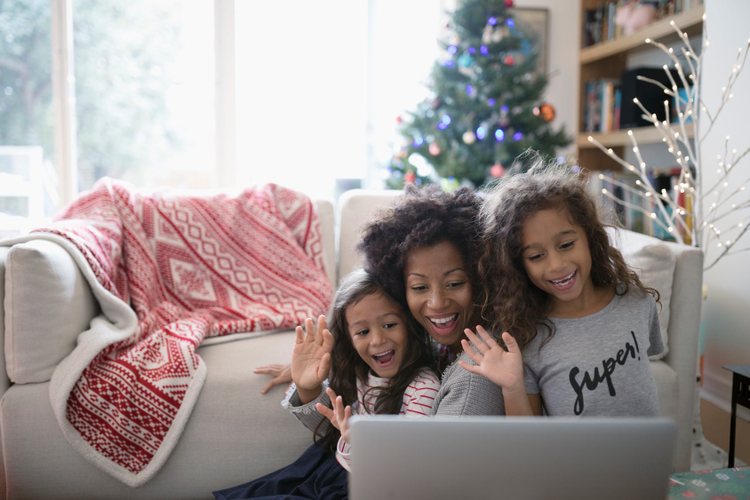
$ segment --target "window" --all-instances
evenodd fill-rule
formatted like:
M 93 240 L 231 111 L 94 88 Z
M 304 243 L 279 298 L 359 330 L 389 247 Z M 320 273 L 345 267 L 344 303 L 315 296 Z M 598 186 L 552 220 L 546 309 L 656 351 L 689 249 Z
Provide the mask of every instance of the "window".
M 0 3 L 0 227 L 0 236 L 22 232 L 45 223 L 58 207 L 105 175 L 133 182 L 138 187 L 237 188 L 263 182 L 278 182 L 316 197 L 336 197 L 344 187 L 379 187 L 381 169 L 400 142 L 395 118 L 429 95 L 424 85 L 439 49 L 435 40 L 440 36 L 452 0 L 387 0 L 310 2 L 299 0 L 283 3 L 240 0 L 193 1 L 189 0 L 129 0 L 19 0 Z
M 78 169 L 78 189 L 89 189 L 97 179 L 106 176 L 129 181 L 139 187 L 171 186 L 186 188 L 204 188 L 213 186 L 214 164 L 214 44 L 213 3 L 178 0 L 149 1 L 145 0 L 73 0 L 73 17 Z

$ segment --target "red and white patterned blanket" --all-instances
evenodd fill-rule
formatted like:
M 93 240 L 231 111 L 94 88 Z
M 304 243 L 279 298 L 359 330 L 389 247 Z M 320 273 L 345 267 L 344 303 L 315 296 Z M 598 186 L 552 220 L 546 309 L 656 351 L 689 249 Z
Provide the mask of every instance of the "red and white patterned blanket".
M 251 187 L 235 198 L 224 195 L 200 197 L 163 193 L 140 195 L 127 184 L 104 178 L 65 209 L 50 227 L 36 231 L 32 237 L 59 237 L 78 261 L 102 307 L 102 315 L 92 321 L 91 329 L 80 335 L 76 349 L 56 369 L 49 389 L 53 407 L 67 439 L 87 458 L 130 486 L 142 485 L 160 469 L 176 443 L 194 405 L 206 375 L 205 365 L 195 351 L 205 338 L 243 332 L 291 328 L 326 311 L 333 292 L 325 271 L 321 234 L 314 203 L 302 194 L 273 184 Z

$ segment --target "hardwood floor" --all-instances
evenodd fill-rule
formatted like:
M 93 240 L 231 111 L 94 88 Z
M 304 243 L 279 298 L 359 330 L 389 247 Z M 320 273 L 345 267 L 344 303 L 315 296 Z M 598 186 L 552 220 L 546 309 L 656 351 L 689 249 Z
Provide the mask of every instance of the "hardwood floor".
M 719 447 L 725 450 L 729 450 L 730 414 L 726 412 L 717 406 L 701 398 L 700 408 L 701 414 L 701 420 L 704 434 L 709 441 Z M 735 452 L 736 458 L 750 464 L 750 423 L 738 417 L 737 422 Z

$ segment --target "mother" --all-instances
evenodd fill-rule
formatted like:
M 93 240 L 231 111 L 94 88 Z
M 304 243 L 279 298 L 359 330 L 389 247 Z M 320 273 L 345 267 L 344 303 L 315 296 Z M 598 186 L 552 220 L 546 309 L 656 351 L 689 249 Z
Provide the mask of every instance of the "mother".
M 483 288 L 477 270 L 480 248 L 477 237 L 477 218 L 481 201 L 470 188 L 462 188 L 451 193 L 444 193 L 432 186 L 420 189 L 410 185 L 398 202 L 365 227 L 362 240 L 357 248 L 364 256 L 364 266 L 380 283 L 387 292 L 406 307 L 438 345 L 439 367 L 442 372 L 442 384 L 434 406 L 434 414 L 449 416 L 472 415 L 503 415 L 505 411 L 501 390 L 484 377 L 470 373 L 457 364 L 458 358 L 473 364 L 461 347 L 465 329 L 475 327 L 479 319 L 480 294 Z

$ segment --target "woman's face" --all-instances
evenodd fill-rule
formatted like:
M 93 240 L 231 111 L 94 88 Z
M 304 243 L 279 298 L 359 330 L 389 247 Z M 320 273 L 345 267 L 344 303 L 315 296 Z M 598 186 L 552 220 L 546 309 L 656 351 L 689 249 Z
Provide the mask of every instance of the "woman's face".
M 449 346 L 453 352 L 460 352 L 464 329 L 468 327 L 472 314 L 473 295 L 468 273 L 458 248 L 450 242 L 442 242 L 433 246 L 413 249 L 407 255 L 405 270 L 406 298 L 411 313 L 436 341 L 442 345 Z

